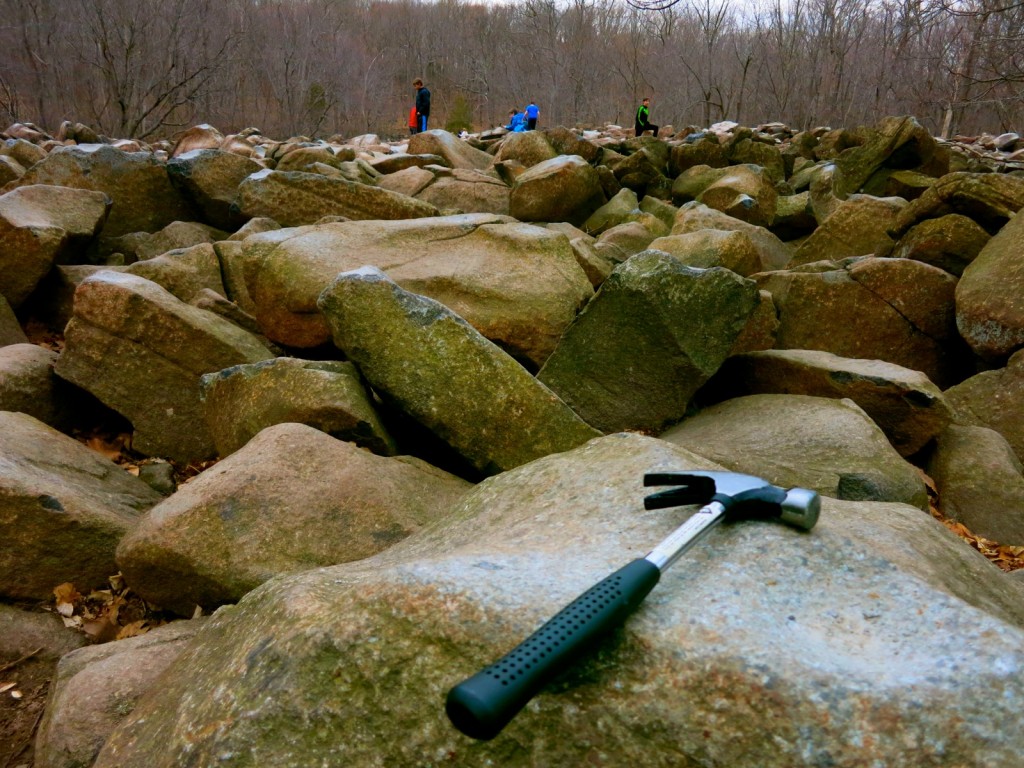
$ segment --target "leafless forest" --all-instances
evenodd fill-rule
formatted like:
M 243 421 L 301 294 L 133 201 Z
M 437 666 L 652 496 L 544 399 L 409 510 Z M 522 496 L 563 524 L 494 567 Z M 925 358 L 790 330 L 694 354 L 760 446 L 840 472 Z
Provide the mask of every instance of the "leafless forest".
M 541 125 L 598 125 L 630 122 L 639 97 L 652 96 L 652 120 L 661 124 L 704 125 L 726 118 L 746 125 L 778 120 L 797 128 L 819 125 L 852 126 L 892 114 L 914 114 L 936 134 L 1020 130 L 1024 108 L 1024 3 L 1005 0 L 669 0 L 665 2 L 614 0 L 526 0 L 484 5 L 463 0 L 90 0 L 0 0 L 0 121 L 32 121 L 52 131 L 64 120 L 80 121 L 111 137 L 160 138 L 202 121 L 229 132 L 253 125 L 272 137 L 403 133 L 413 96 L 411 80 L 422 75 L 435 96 L 431 127 L 487 128 L 505 122 L 509 109 L 535 99 L 541 108 Z

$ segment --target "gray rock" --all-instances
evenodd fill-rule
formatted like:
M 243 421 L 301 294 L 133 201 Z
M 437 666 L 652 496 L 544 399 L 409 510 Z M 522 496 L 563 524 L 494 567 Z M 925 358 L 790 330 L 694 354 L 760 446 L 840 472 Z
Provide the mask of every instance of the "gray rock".
M 754 284 L 721 267 L 705 270 L 686 267 L 666 253 L 646 251 L 619 265 L 568 330 L 537 376 L 587 422 L 605 432 L 632 430 L 658 430 L 682 417 L 693 394 L 719 368 L 758 302 Z
M 59 429 L 68 426 L 74 407 L 77 402 L 68 385 L 54 375 L 54 365 L 59 356 L 56 352 L 34 344 L 24 343 L 0 347 L 0 411 L 11 411 L 25 413 L 52 427 Z
M 545 386 L 451 310 L 429 298 L 407 292 L 374 267 L 343 273 L 324 291 L 318 304 L 331 326 L 334 342 L 357 366 L 375 391 L 436 434 L 482 473 L 495 474 L 552 453 L 568 450 L 599 434 Z
M 947 273 L 919 262 L 901 259 L 864 259 L 848 263 L 846 268 L 829 268 L 822 271 L 796 270 L 767 273 L 757 276 L 758 287 L 771 293 L 777 309 L 780 323 L 776 343 L 777 349 L 810 349 L 830 352 L 841 357 L 884 361 L 922 372 L 941 389 L 963 378 L 963 363 L 949 321 L 953 311 L 951 292 L 955 284 Z
M 417 166 L 404 169 L 384 176 L 378 184 L 380 188 L 408 196 L 414 197 L 434 181 L 435 175 L 433 170 Z
M 572 155 L 561 155 L 533 166 L 518 177 L 513 185 L 510 198 L 510 212 L 513 217 L 525 222 L 537 221 L 541 222 L 566 221 L 575 224 L 581 224 L 596 210 L 606 202 L 597 171 L 580 157 Z
M 762 394 L 732 399 L 706 409 L 664 432 L 660 438 L 691 450 L 700 450 L 702 454 L 731 470 L 756 475 L 784 487 L 799 486 L 816 490 L 821 494 L 840 499 L 901 502 L 925 509 L 928 503 L 924 483 L 917 469 L 900 457 L 878 426 L 853 401 L 791 394 Z
M 944 394 L 956 414 L 955 422 L 967 425 L 988 427 L 1000 433 L 1012 446 L 1019 460 L 1024 461 L 1024 410 L 1020 407 L 1024 399 L 1024 349 L 1011 357 L 1006 367 L 977 374 L 946 390 Z
M 4 297 L 0 294 L 0 348 L 8 345 L 28 343 L 28 339 L 10 305 Z
M 647 249 L 651 242 L 661 234 L 665 234 L 668 230 L 658 219 L 648 214 L 640 214 L 638 220 L 622 223 L 605 230 L 597 239 L 595 243 L 595 248 L 599 253 L 606 254 L 615 261 L 619 263 Z
M 943 176 L 919 197 L 901 210 L 893 226 L 893 236 L 898 238 L 915 224 L 929 218 L 936 218 L 950 214 L 961 214 L 971 218 L 990 233 L 998 231 L 1024 204 L 1024 179 L 1007 174 L 955 172 Z
M 39 600 L 48 599 L 54 586 L 71 581 L 82 591 L 104 583 L 107 577 L 117 572 L 113 553 L 119 540 L 145 510 L 157 502 L 160 497 L 145 484 L 104 457 L 28 415 L 0 411 L 0 427 L 4 438 L 0 445 L 0 535 L 5 545 L 0 551 L 0 594 L 9 598 Z
M 74 768 L 91 765 L 111 731 L 132 711 L 140 697 L 151 688 L 155 680 L 180 654 L 206 619 L 180 621 L 158 627 L 143 635 L 74 651 L 60 659 L 35 744 L 35 764 L 37 768 Z
M 753 225 L 699 203 L 692 202 L 685 204 L 678 210 L 671 234 L 676 235 L 685 234 L 707 229 L 742 232 L 748 236 L 760 252 L 762 261 L 766 270 L 776 270 L 785 268 L 791 261 L 793 254 L 792 248 L 763 227 Z
M 1024 239 L 1024 217 L 1014 216 L 981 250 L 977 256 L 964 270 L 956 289 L 956 323 L 960 333 L 977 355 L 990 360 L 1003 359 L 1024 346 Z
M 671 235 L 658 238 L 650 243 L 650 249 L 668 253 L 685 265 L 700 268 L 723 267 L 733 271 L 742 276 L 748 276 L 771 268 L 764 263 L 761 251 L 748 233 L 740 231 L 730 231 L 711 229 L 704 229 L 682 234 Z
M 38 612 L 21 609 L 0 603 L 0 665 L 13 661 L 34 652 L 34 656 L 54 660 L 88 643 L 86 636 L 82 633 L 64 626 L 59 616 L 54 612 Z
M 395 174 L 410 168 L 422 168 L 429 165 L 440 165 L 447 166 L 447 161 L 439 155 L 429 154 L 420 154 L 399 153 L 386 156 L 373 158 L 368 162 L 378 172 L 385 175 L 380 182 L 382 186 L 387 175 Z
M 536 131 L 514 132 L 507 134 L 501 143 L 494 157 L 494 163 L 512 160 L 522 163 L 524 167 L 528 168 L 555 157 L 559 155 L 543 132 Z
M 155 283 L 134 275 L 105 271 L 86 278 L 76 292 L 74 315 L 65 331 L 65 347 L 55 368 L 58 375 L 91 393 L 130 420 L 134 428 L 133 448 L 141 453 L 185 461 L 208 458 L 215 452 L 212 437 L 205 425 L 200 401 L 199 376 L 235 365 L 271 358 L 273 354 L 253 335 L 217 315 L 185 304 Z
M 609 765 L 707 765 L 773 768 L 812 765 L 936 768 L 953 765 L 1011 768 L 1024 748 L 1024 643 L 1022 590 L 927 515 L 905 504 L 825 501 L 820 524 L 807 535 L 776 524 L 753 521 L 719 528 L 670 570 L 625 627 L 534 701 L 492 742 L 469 742 L 449 725 L 442 710 L 445 690 L 502 654 L 580 593 L 666 536 L 694 509 L 643 511 L 643 472 L 708 467 L 707 461 L 657 439 L 616 434 L 503 474 L 476 487 L 449 521 L 364 562 L 313 571 L 267 583 L 236 607 L 219 611 L 104 746 L 95 768 L 170 768 L 189 761 L 204 766 L 231 754 L 232 761 L 290 768 L 313 765 L 582 765 L 597 758 Z M 297 727 L 313 714 L 317 727 Z
M 866 141 L 859 146 L 850 148 L 840 153 L 836 160 L 837 171 L 834 182 L 836 194 L 842 199 L 860 190 L 883 164 L 898 168 L 912 168 L 928 164 L 937 152 L 937 143 L 928 131 L 913 117 L 890 117 L 883 120 L 869 133 Z
M 106 194 L 113 203 L 101 234 L 106 239 L 137 231 L 155 232 L 174 221 L 194 220 L 194 214 L 181 194 L 171 185 L 165 164 L 150 152 L 127 152 L 106 144 L 57 147 L 25 173 L 17 182 L 18 186 L 39 184 L 98 191 Z
M 348 441 L 381 455 L 390 456 L 396 453 L 395 443 L 381 422 L 357 370 L 350 362 L 330 361 L 317 362 L 286 358 L 277 358 L 257 363 L 236 366 L 200 377 L 205 415 L 220 456 L 224 457 L 239 449 L 264 428 L 288 422 L 312 426 L 340 440 Z
M 493 173 L 487 173 L 477 170 L 455 169 L 436 174 L 426 186 L 415 193 L 416 199 L 424 201 L 440 209 L 449 210 L 453 209 L 468 213 L 478 212 L 508 215 L 510 187 Z
M 110 243 L 110 247 L 124 254 L 126 263 L 152 259 L 173 250 L 187 248 L 201 244 L 208 244 L 227 239 L 228 233 L 198 222 L 174 222 L 155 233 L 134 233 L 118 238 Z
M 717 169 L 706 166 L 696 166 L 689 169 L 675 179 L 672 189 L 673 202 L 681 204 L 694 200 L 754 226 L 770 226 L 775 218 L 777 194 L 772 181 L 762 167 L 754 165 L 734 165 Z
M 841 203 L 821 222 L 819 227 L 796 249 L 790 267 L 823 260 L 840 260 L 848 257 L 877 255 L 886 257 L 893 248 L 893 240 L 888 233 L 897 215 L 907 203 L 897 198 L 875 198 L 867 196 L 856 196 Z
M 430 204 L 374 186 L 353 182 L 341 177 L 329 177 L 314 173 L 264 170 L 249 176 L 239 184 L 235 205 L 240 213 L 247 217 L 268 217 L 285 227 L 291 227 L 314 223 L 325 216 L 343 216 L 353 220 L 388 220 L 422 218 L 439 215 L 437 209 Z
M 636 220 L 639 213 L 639 201 L 635 192 L 627 187 L 623 189 L 593 213 L 582 226 L 582 230 L 588 234 L 598 236 L 606 230 L 623 223 Z
M 369 265 L 377 266 L 405 289 L 434 299 L 458 313 L 486 337 L 536 370 L 543 363 L 580 307 L 594 292 L 566 239 L 560 234 L 485 213 L 398 222 L 349 222 L 271 233 L 247 239 L 240 260 L 246 262 L 244 282 L 253 302 L 253 313 L 271 340 L 292 347 L 314 347 L 330 340 L 327 322 L 317 308 L 317 299 L 338 273 Z
M 993 430 L 983 427 L 951 425 L 939 435 L 935 450 L 928 460 L 927 472 L 934 479 L 939 493 L 939 506 L 945 516 L 963 524 L 974 533 L 1004 545 L 1024 546 L 1024 469 L 1005 438 Z
M 161 255 L 134 263 L 124 269 L 125 273 L 136 275 L 158 284 L 183 302 L 190 303 L 205 291 L 211 291 L 222 296 L 226 295 L 219 258 L 213 244 L 203 243 L 190 247 L 171 250 Z
M 81 253 L 103 225 L 110 207 L 110 201 L 103 193 L 41 185 L 31 185 L 14 189 L 0 196 L 0 293 L 15 310 L 20 307 L 55 263 L 68 263 Z
M 438 129 L 434 129 L 416 134 L 410 137 L 408 148 L 409 154 L 430 155 L 436 155 L 442 157 L 447 165 L 452 168 L 457 168 L 483 170 L 489 168 L 494 163 L 494 158 L 487 153 L 477 149 L 449 132 Z
M 904 457 L 911 456 L 923 448 L 951 422 L 953 413 L 941 391 L 922 373 L 881 361 L 843 358 L 826 352 L 807 350 L 767 350 L 731 356 L 707 386 L 718 400 L 751 394 L 795 394 L 853 400 L 880 427 L 894 447 Z
M 361 559 L 377 553 L 447 514 L 472 486 L 467 482 L 411 457 L 384 458 L 301 424 L 280 424 L 266 429 L 235 453 L 180 488 L 150 511 L 121 542 L 117 552 L 118 565 L 133 590 L 151 603 L 189 617 L 197 605 L 208 608 L 235 601 L 265 581 L 277 575 Z
M 970 218 L 959 214 L 950 214 L 933 219 L 927 219 L 912 227 L 896 244 L 891 255 L 897 258 L 910 258 L 932 265 L 959 277 L 990 239 L 988 233 Z
M 245 218 L 231 207 L 237 193 L 238 187 L 245 178 L 260 171 L 263 167 L 253 159 L 215 148 L 206 148 L 188 151 L 174 156 L 167 164 L 167 173 L 172 183 L 199 212 L 203 220 L 220 229 L 234 231 L 244 222 Z
M 25 168 L 13 158 L 9 156 L 0 154 L 0 189 L 23 176 L 25 172 Z

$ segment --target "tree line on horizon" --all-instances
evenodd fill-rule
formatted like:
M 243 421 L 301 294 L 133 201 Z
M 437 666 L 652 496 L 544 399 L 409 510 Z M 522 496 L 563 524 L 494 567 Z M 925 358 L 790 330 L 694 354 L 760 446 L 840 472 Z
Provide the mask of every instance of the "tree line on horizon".
M 30 121 L 53 131 L 65 120 L 83 122 L 106 136 L 154 140 L 203 121 L 231 133 L 253 125 L 271 137 L 379 134 L 390 138 L 405 134 L 415 77 L 422 77 L 434 95 L 430 127 L 481 130 L 506 123 L 509 110 L 537 100 L 541 126 L 631 125 L 640 98 L 652 97 L 652 120 L 661 124 L 706 126 L 723 119 L 750 125 L 776 120 L 797 129 L 874 123 L 884 115 L 913 114 L 936 135 L 1016 130 L 1024 113 L 1024 0 L 755 0 L 740 4 L 722 0 L 672 0 L 652 6 L 650 0 L 515 0 L 500 5 L 461 0 L 0 0 L 0 122 Z

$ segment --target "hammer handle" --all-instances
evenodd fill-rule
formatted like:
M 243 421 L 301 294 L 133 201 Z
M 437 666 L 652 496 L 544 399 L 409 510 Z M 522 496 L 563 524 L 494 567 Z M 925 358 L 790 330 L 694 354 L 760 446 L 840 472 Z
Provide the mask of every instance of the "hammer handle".
M 660 568 L 640 557 L 610 575 L 578 597 L 514 649 L 494 663 L 452 688 L 447 695 L 446 711 L 454 726 L 468 736 L 482 740 L 490 740 L 546 685 L 576 660 L 577 656 L 599 637 L 622 623 L 640 604 L 660 578 Z

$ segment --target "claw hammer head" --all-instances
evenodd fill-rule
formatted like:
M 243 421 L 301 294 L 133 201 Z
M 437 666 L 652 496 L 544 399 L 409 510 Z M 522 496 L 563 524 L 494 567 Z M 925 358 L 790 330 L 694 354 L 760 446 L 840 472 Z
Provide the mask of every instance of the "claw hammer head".
M 820 498 L 817 492 L 802 488 L 783 489 L 759 477 L 737 473 L 717 471 L 691 471 L 683 472 L 649 473 L 644 476 L 644 486 L 677 486 L 671 489 L 649 495 L 644 500 L 645 509 L 651 510 L 690 504 L 705 504 L 715 501 L 721 503 L 729 517 L 776 517 L 788 524 L 809 531 L 817 522 L 820 511 Z

